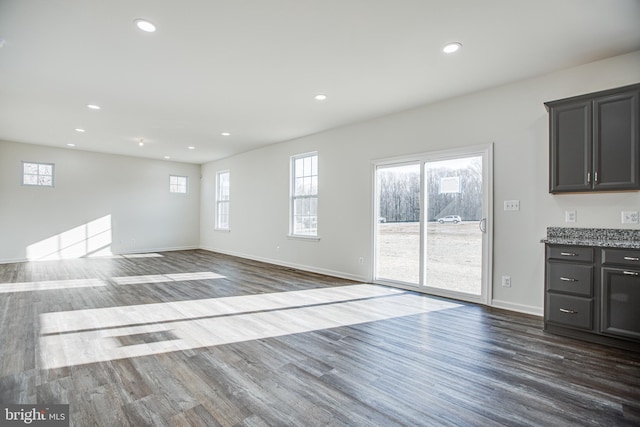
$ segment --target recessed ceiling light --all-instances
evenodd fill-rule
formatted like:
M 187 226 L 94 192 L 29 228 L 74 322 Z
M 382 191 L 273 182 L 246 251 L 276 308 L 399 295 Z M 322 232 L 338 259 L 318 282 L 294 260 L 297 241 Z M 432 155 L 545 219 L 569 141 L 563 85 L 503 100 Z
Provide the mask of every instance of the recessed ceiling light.
M 229 136 L 232 134 L 228 132 L 222 132 L 221 135 L 224 136 Z
M 462 46 L 462 44 L 458 42 L 453 42 L 448 44 L 443 47 L 443 52 L 446 53 L 453 53 L 459 50 Z
M 135 20 L 134 21 L 135 25 L 141 30 L 147 32 L 155 32 L 156 30 L 156 26 L 151 22 L 147 20 L 143 19 L 137 19 Z
M 71 143 L 68 143 L 67 146 L 71 147 L 75 147 L 75 144 Z
M 89 104 L 88 103 L 87 108 L 94 110 L 100 110 L 101 108 L 100 106 L 93 104 Z
M 79 128 L 75 128 L 75 131 L 79 133 L 83 133 L 86 131 L 83 129 Z
M 319 101 L 322 101 L 327 99 L 327 95 L 323 94 L 317 94 L 314 98 Z
M 164 156 L 165 159 L 169 159 L 172 157 L 168 156 Z
M 196 148 L 193 146 L 189 146 L 188 148 L 189 150 L 193 150 Z

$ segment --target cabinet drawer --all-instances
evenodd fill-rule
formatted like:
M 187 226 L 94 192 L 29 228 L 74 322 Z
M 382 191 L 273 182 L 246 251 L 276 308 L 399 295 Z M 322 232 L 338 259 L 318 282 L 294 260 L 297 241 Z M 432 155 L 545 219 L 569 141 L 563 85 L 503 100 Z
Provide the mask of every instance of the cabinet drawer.
M 593 295 L 593 277 L 594 267 L 589 265 L 553 262 L 547 263 L 547 286 L 548 290 L 590 297 Z
M 573 296 L 547 293 L 548 314 L 547 321 L 556 324 L 578 328 L 591 330 L 593 327 L 593 303 L 591 298 L 582 298 Z
M 604 248 L 602 251 L 602 265 L 619 265 L 640 268 L 640 250 L 626 249 L 619 249 Z
M 590 247 L 559 246 L 549 246 L 548 257 L 550 259 L 554 259 L 570 261 L 593 262 L 594 258 L 594 249 Z

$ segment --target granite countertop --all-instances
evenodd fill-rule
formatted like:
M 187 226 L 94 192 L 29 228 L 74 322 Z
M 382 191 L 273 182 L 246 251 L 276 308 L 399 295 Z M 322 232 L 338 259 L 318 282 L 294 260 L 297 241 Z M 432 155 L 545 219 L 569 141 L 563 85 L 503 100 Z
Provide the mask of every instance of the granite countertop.
M 547 237 L 541 240 L 541 243 L 561 245 L 584 246 L 603 247 L 640 249 L 640 230 L 622 229 L 582 228 L 547 227 Z

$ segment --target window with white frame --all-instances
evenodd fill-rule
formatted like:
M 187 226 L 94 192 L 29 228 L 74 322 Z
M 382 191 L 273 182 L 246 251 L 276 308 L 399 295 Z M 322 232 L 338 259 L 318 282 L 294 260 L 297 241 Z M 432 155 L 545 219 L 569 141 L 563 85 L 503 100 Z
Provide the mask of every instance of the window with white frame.
M 22 184 L 29 186 L 36 186 L 53 187 L 54 183 L 54 164 L 50 163 L 44 163 L 28 162 L 22 161 Z
M 230 197 L 230 171 L 222 171 L 217 173 L 216 180 L 216 208 L 215 229 L 229 230 L 229 219 Z
M 171 193 L 179 193 L 186 194 L 188 186 L 188 177 L 182 176 L 170 175 L 170 185 L 169 189 Z
M 318 208 L 318 154 L 315 152 L 292 157 L 291 162 L 290 223 L 290 234 L 294 236 L 317 236 Z

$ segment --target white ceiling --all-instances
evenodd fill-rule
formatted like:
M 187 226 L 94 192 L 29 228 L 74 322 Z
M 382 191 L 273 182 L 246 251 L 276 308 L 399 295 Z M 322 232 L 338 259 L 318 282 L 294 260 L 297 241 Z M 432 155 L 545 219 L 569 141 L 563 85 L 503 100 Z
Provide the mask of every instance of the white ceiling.
M 5 40 L 0 50 L 0 139 L 119 154 L 196 163 L 202 163 L 266 145 L 415 107 L 423 104 L 640 49 L 640 0 L 268 0 L 131 0 L 127 1 L 49 0 L 0 0 L 0 39 Z M 141 33 L 132 22 L 137 18 L 146 18 L 158 25 L 156 33 Z M 446 56 L 440 49 L 450 41 L 462 42 L 462 50 Z M 319 92 L 329 96 L 322 103 L 313 99 Z M 85 108 L 91 103 L 102 106 L 99 112 Z M 144 148 L 137 145 L 144 138 Z

